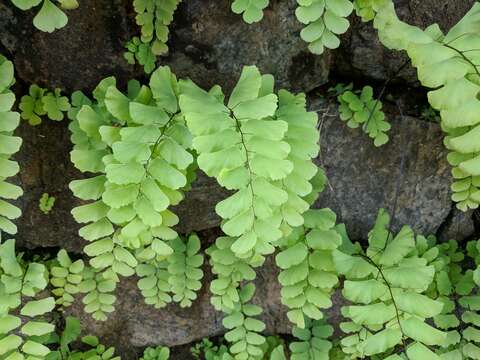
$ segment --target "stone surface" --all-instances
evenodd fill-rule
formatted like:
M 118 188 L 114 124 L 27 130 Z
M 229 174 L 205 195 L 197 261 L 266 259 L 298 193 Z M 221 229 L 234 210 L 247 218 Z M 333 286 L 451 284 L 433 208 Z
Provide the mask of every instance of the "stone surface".
M 46 120 L 39 126 L 33 127 L 24 122 L 17 134 L 23 138 L 23 144 L 20 151 L 16 156 L 22 170 L 17 179 L 24 191 L 24 195 L 19 199 L 18 204 L 21 208 L 23 215 L 17 222 L 19 231 L 17 235 L 17 245 L 21 248 L 53 247 L 64 248 L 69 251 L 80 253 L 86 242 L 78 236 L 79 225 L 75 222 L 70 212 L 72 208 L 81 204 L 80 200 L 75 198 L 68 187 L 69 182 L 84 176 L 74 168 L 70 161 L 69 152 L 71 148 L 70 135 L 66 121 L 56 122 Z M 214 209 L 216 204 L 228 196 L 228 192 L 218 186 L 215 180 L 208 177 L 199 171 L 192 189 L 186 193 L 185 199 L 177 206 L 172 209 L 181 219 L 175 229 L 180 233 L 188 233 L 216 227 L 221 222 Z M 47 215 L 43 214 L 38 207 L 40 196 L 45 192 L 57 199 L 51 212 Z
M 239 15 L 232 13 L 230 0 L 190 0 L 182 3 L 176 13 L 174 23 L 171 27 L 170 54 L 159 61 L 172 67 L 179 77 L 190 77 L 204 87 L 220 84 L 228 91 L 232 88 L 244 65 L 255 64 L 264 72 L 273 74 L 277 80 L 277 86 L 298 90 L 308 91 L 328 81 L 329 56 L 315 56 L 308 52 L 306 45 L 297 35 L 302 27 L 294 16 L 295 0 L 274 1 L 266 11 L 262 22 L 250 25 L 246 24 Z M 34 11 L 22 12 L 10 5 L 0 5 L 0 42 L 14 58 L 18 76 L 25 83 L 37 83 L 51 88 L 56 86 L 68 90 L 92 90 L 103 77 L 115 75 L 123 85 L 128 79 L 143 74 L 140 67 L 129 66 L 123 58 L 123 44 L 132 36 L 137 34 L 138 29 L 132 16 L 128 16 L 130 9 L 129 2 L 120 0 L 97 1 L 93 0 L 84 0 L 79 8 L 68 12 L 69 22 L 66 27 L 50 34 L 35 30 L 31 24 Z
M 231 0 L 190 0 L 182 3 L 176 16 L 171 44 L 171 55 L 167 60 L 178 75 L 187 76 L 204 86 L 211 86 L 217 83 L 229 89 L 234 85 L 243 65 L 256 64 L 262 72 L 274 74 L 278 87 L 284 87 L 296 90 L 308 91 L 325 83 L 328 75 L 329 56 L 315 56 L 309 53 L 305 44 L 298 36 L 302 26 L 296 19 L 294 13 L 296 0 L 270 1 L 271 5 L 265 10 L 263 21 L 250 25 L 246 24 L 239 15 L 234 14 L 230 9 Z
M 122 83 L 140 73 L 139 69 L 129 66 L 123 58 L 123 44 L 128 40 L 130 26 L 124 0 L 111 0 L 105 1 L 83 0 L 79 9 L 68 11 L 69 24 L 65 27 L 50 34 L 36 30 L 32 24 L 32 19 L 38 9 L 25 12 L 17 9 L 7 1 L 7 5 L 0 5 L 0 43 L 7 49 L 7 54 L 13 58 L 18 79 L 29 84 L 34 83 L 51 88 L 59 87 L 70 92 L 74 90 L 92 90 L 102 78 L 113 75 L 117 76 Z M 9 10 L 2 11 L 7 6 Z
M 460 242 L 471 239 L 475 232 L 475 228 L 474 217 L 478 215 L 473 211 L 463 212 L 455 208 L 454 207 L 445 222 L 443 226 L 439 229 L 438 233 L 438 237 L 440 241 L 447 241 L 451 239 L 454 239 Z
M 315 206 L 320 207 L 330 207 L 337 213 L 339 221 L 344 222 L 351 238 L 355 240 L 365 239 L 375 220 L 379 208 L 385 207 L 392 215 L 398 179 L 399 187 L 395 221 L 396 230 L 404 224 L 411 225 L 415 231 L 426 234 L 435 233 L 447 217 L 451 206 L 449 186 L 451 181 L 450 170 L 446 160 L 446 152 L 442 143 L 443 136 L 438 124 L 406 116 L 403 120 L 392 114 L 387 114 L 392 126 L 389 143 L 380 148 L 375 147 L 372 140 L 359 129 L 350 129 L 338 117 L 336 105 L 325 106 L 328 110 L 319 115 L 321 132 L 321 155 L 317 160 L 318 165 L 325 168 L 330 183 L 321 195 Z M 404 155 L 404 168 L 401 172 L 401 162 Z
M 87 333 L 93 333 L 102 338 L 104 343 L 113 345 L 117 348 L 123 359 L 135 359 L 142 349 L 148 346 L 161 344 L 169 346 L 177 346 L 200 340 L 204 337 L 210 337 L 222 335 L 225 331 L 222 325 L 222 314 L 214 310 L 210 303 L 210 295 L 208 285 L 212 278 L 208 266 L 205 266 L 206 275 L 203 281 L 204 285 L 198 294 L 198 298 L 190 308 L 182 309 L 176 304 L 170 304 L 165 308 L 157 310 L 146 304 L 136 285 L 137 279 L 133 277 L 122 280 L 116 292 L 117 296 L 116 311 L 110 314 L 108 320 L 104 322 L 95 321 L 83 311 L 83 305 L 79 300 L 67 310 L 67 314 L 73 314 L 81 319 L 83 329 Z M 266 324 L 266 334 L 282 334 L 290 332 L 290 327 L 286 314 L 286 308 L 280 304 L 280 286 L 277 280 L 278 270 L 274 264 L 273 257 L 269 257 L 262 268 L 257 269 L 257 277 L 255 281 L 257 289 L 253 302 L 262 306 L 264 312 L 261 317 Z
M 352 77 L 369 78 L 377 80 L 385 80 L 396 73 L 409 58 L 401 52 L 389 50 L 382 45 L 378 39 L 377 32 L 370 23 L 362 23 L 358 17 L 351 16 L 352 27 L 342 39 L 341 48 L 335 52 L 335 64 L 331 71 L 336 74 L 352 78 Z M 462 18 L 476 1 L 473 0 L 394 0 L 397 12 L 400 18 L 410 24 L 424 28 L 437 22 L 445 33 Z M 406 81 L 410 83 L 417 83 L 416 70 L 408 66 L 398 74 L 399 81 Z

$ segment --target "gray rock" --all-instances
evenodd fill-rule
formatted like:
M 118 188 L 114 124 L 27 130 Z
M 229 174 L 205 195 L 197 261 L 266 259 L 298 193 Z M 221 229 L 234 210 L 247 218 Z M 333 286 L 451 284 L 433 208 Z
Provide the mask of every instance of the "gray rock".
M 277 86 L 297 90 L 308 91 L 325 83 L 328 77 L 329 55 L 315 56 L 308 52 L 306 45 L 298 36 L 302 26 L 296 19 L 294 13 L 296 0 L 270 1 L 270 6 L 265 10 L 262 22 L 250 25 L 246 24 L 239 15 L 232 13 L 230 0 L 190 0 L 182 3 L 176 15 L 171 44 L 171 56 L 164 62 L 171 65 L 178 75 L 190 77 L 204 87 L 208 87 L 218 83 L 227 89 L 231 89 L 240 73 L 242 66 L 256 64 L 262 72 L 274 74 Z
M 339 221 L 344 222 L 351 238 L 357 240 L 365 239 L 376 218 L 379 208 L 386 208 L 392 215 L 397 191 L 397 180 L 400 178 L 394 230 L 405 224 L 411 225 L 415 231 L 424 234 L 435 233 L 447 217 L 451 206 L 449 186 L 451 182 L 449 165 L 446 160 L 446 151 L 442 143 L 443 136 L 439 125 L 407 116 L 402 119 L 398 116 L 388 115 L 393 128 L 389 131 L 390 141 L 381 148 L 375 148 L 372 140 L 359 129 L 350 129 L 338 117 L 336 105 L 325 106 L 329 109 L 320 115 L 321 139 L 321 155 L 317 160 L 318 165 L 325 168 L 330 182 L 315 205 L 317 207 L 330 207 L 337 213 Z M 401 169 L 401 162 L 404 155 L 403 175 Z
M 35 83 L 50 88 L 59 87 L 70 92 L 77 90 L 92 90 L 102 78 L 113 75 L 117 76 L 122 84 L 127 80 L 141 73 L 139 69 L 129 66 L 123 58 L 123 45 L 129 38 L 129 24 L 124 1 L 120 0 L 99 1 L 91 0 L 81 1 L 79 9 L 67 11 L 69 21 L 67 26 L 52 33 L 44 33 L 34 28 L 32 24 L 33 17 L 39 9 L 38 7 L 28 11 L 21 11 L 7 1 L 9 10 L 14 16 L 7 16 L 4 20 L 0 20 L 0 42 L 9 52 L 15 64 L 17 79 L 28 84 Z
M 137 279 L 133 277 L 122 280 L 116 292 L 117 298 L 116 311 L 110 314 L 108 320 L 104 322 L 99 322 L 92 319 L 90 315 L 85 313 L 79 298 L 67 311 L 65 315 L 73 315 L 81 319 L 83 332 L 98 335 L 106 344 L 114 345 L 124 360 L 135 359 L 142 349 L 148 346 L 159 345 L 176 346 L 190 343 L 206 337 L 211 337 L 222 335 L 225 331 L 222 325 L 223 314 L 214 310 L 210 302 L 209 284 L 212 279 L 208 266 L 205 267 L 206 276 L 203 281 L 204 285 L 198 294 L 198 299 L 193 303 L 192 307 L 183 309 L 176 304 L 170 304 L 165 308 L 157 310 L 146 304 L 136 285 Z M 253 302 L 259 305 L 263 308 L 262 320 L 267 324 L 266 333 L 271 334 L 290 333 L 290 325 L 286 316 L 286 309 L 280 302 L 280 286 L 277 280 L 278 270 L 275 265 L 273 257 L 270 257 L 262 268 L 257 269 L 256 292 Z M 208 242 L 214 239 L 201 239 Z
M 358 17 L 351 17 L 352 26 L 348 33 L 342 37 L 342 47 L 334 53 L 335 58 L 333 71 L 340 75 L 350 77 L 365 77 L 377 80 L 385 80 L 394 75 L 409 58 L 401 52 L 389 50 L 382 45 L 378 39 L 377 32 L 370 23 L 362 23 Z M 410 24 L 424 28 L 437 22 L 445 33 L 462 18 L 474 4 L 475 0 L 394 0 L 397 12 L 400 18 Z M 410 66 L 406 66 L 398 75 L 399 81 L 405 81 L 412 84 L 417 82 L 416 70 Z
M 228 93 L 245 65 L 256 64 L 264 73 L 271 73 L 277 78 L 277 86 L 298 90 L 307 91 L 326 83 L 328 79 L 330 56 L 315 56 L 308 52 L 306 45 L 298 36 L 302 26 L 294 16 L 295 0 L 275 2 L 266 10 L 264 19 L 259 23 L 247 25 L 240 16 L 231 12 L 231 0 L 195 0 L 182 3 L 175 15 L 175 20 L 171 28 L 170 55 L 160 59 L 160 63 L 171 66 L 179 77 L 189 77 L 205 88 L 220 83 Z M 31 24 L 35 10 L 23 12 L 10 5 L 2 5 L 0 17 L 0 43 L 8 49 L 14 59 L 18 78 L 27 83 L 37 83 L 50 88 L 60 87 L 69 91 L 93 89 L 100 80 L 106 76 L 115 75 L 122 85 L 135 76 L 143 76 L 143 68 L 128 65 L 123 56 L 125 42 L 140 31 L 132 16 L 128 17 L 130 9 L 123 0 L 98 1 L 84 0 L 76 10 L 68 11 L 69 21 L 67 26 L 50 34 L 36 30 Z
M 474 211 L 463 212 L 459 210 L 454 206 L 451 212 L 443 225 L 438 232 L 438 237 L 440 241 L 447 241 L 451 239 L 456 239 L 459 243 L 470 238 L 474 235 L 475 231 L 475 226 L 473 218 L 476 216 Z
M 22 210 L 22 217 L 16 221 L 19 231 L 17 235 L 17 245 L 21 248 L 54 247 L 64 248 L 69 251 L 81 253 L 86 243 L 78 234 L 79 225 L 75 221 L 70 212 L 73 207 L 81 205 L 80 200 L 74 197 L 68 186 L 71 181 L 85 176 L 74 168 L 69 158 L 69 152 L 71 148 L 70 135 L 66 121 L 58 123 L 46 119 L 40 126 L 33 127 L 23 122 L 17 134 L 23 138 L 23 144 L 20 151 L 16 157 L 19 162 L 21 170 L 17 181 L 24 191 L 24 195 L 16 202 Z M 175 228 L 178 232 L 183 234 L 213 228 L 219 225 L 220 219 L 215 212 L 215 205 L 228 196 L 228 192 L 216 184 L 215 180 L 207 177 L 200 170 L 192 188 L 181 203 L 172 209 L 180 217 L 180 222 Z M 39 208 L 39 199 L 44 192 L 56 198 L 55 204 L 51 212 L 47 215 L 42 213 Z

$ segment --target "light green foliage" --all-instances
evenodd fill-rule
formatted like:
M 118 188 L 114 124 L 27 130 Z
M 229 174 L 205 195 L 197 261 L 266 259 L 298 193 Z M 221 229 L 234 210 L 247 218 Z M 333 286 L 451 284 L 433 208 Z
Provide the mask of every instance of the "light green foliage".
M 439 315 L 442 311 L 443 305 L 441 301 L 431 299 L 424 294 L 434 279 L 435 267 L 428 264 L 427 258 L 418 256 L 413 231 L 405 225 L 396 236 L 389 232 L 390 217 L 382 208 L 378 215 L 375 225 L 369 234 L 368 241 L 369 245 L 365 253 L 354 251 L 349 253 L 343 245 L 344 252 L 335 249 L 333 257 L 338 271 L 345 276 L 343 296 L 353 304 L 342 307 L 342 315 L 350 320 L 340 325 L 344 332 L 352 334 L 341 340 L 343 350 L 353 358 L 377 355 L 387 352 L 398 345 L 403 345 L 409 340 L 413 341 L 406 350 L 409 360 L 423 360 L 427 355 L 434 359 L 435 354 L 425 346 L 442 346 L 446 340 L 446 334 L 426 323 L 426 319 Z
M 20 209 L 15 206 L 10 204 L 7 200 L 17 200 L 23 193 L 21 188 L 6 181 L 9 178 L 16 175 L 19 171 L 18 163 L 9 158 L 18 151 L 22 143 L 22 139 L 13 135 L 14 130 L 18 127 L 20 118 L 19 113 L 11 111 L 15 101 L 15 96 L 9 88 L 14 84 L 14 70 L 13 63 L 0 55 L 0 233 L 5 232 L 14 235 L 17 231 L 17 226 L 11 221 L 20 217 L 21 213 Z
M 269 4 L 269 0 L 234 0 L 231 7 L 233 12 L 237 14 L 243 14 L 243 18 L 246 23 L 251 24 L 260 21 L 263 17 L 263 11 Z
M 15 253 L 15 240 L 11 239 L 4 242 L 0 245 L 0 359 L 35 358 L 42 359 L 51 352 L 44 344 L 46 340 L 45 336 L 53 332 L 55 327 L 46 317 L 54 309 L 55 303 L 53 297 L 37 297 L 41 291 L 45 289 L 48 283 L 47 271 L 44 264 L 20 262 Z
M 370 138 L 374 139 L 374 145 L 379 147 L 387 143 L 389 139 L 386 133 L 391 128 L 390 124 L 386 121 L 384 112 L 382 110 L 382 102 L 373 98 L 373 89 L 369 86 L 365 86 L 361 92 L 346 91 L 337 97 L 340 104 L 339 108 L 341 120 L 345 121 L 350 128 L 357 128 L 362 125 L 363 130 Z
M 480 283 L 478 274 L 480 267 L 480 241 L 470 241 L 467 245 L 468 256 L 474 261 L 477 268 L 475 271 L 467 270 L 464 275 L 464 278 L 459 281 L 460 287 L 457 288 L 458 295 L 461 295 L 459 302 L 462 308 L 461 315 L 462 324 L 459 326 L 461 338 L 453 338 L 458 339 L 458 343 L 448 349 L 452 352 L 461 352 L 465 359 L 478 359 L 480 356 L 480 319 L 479 315 L 480 307 L 480 295 L 478 292 L 478 284 Z
M 198 165 L 207 175 L 215 177 L 219 184 L 236 193 L 216 205 L 216 212 L 223 218 L 222 229 L 228 236 L 235 238 L 231 251 L 241 258 L 247 258 L 255 254 L 265 255 L 273 252 L 272 243 L 290 231 L 290 225 L 298 226 L 303 222 L 302 213 L 308 209 L 308 203 L 299 197 L 308 195 L 312 189 L 310 181 L 317 171 L 311 160 L 318 152 L 318 132 L 314 132 L 317 114 L 305 112 L 303 95 L 295 96 L 285 91 L 281 91 L 278 98 L 273 92 L 273 78 L 268 75 L 261 75 L 256 67 L 248 66 L 243 69 L 241 76 L 226 105 L 221 91 L 217 86 L 206 92 L 190 81 L 180 81 L 180 104 L 189 128 L 194 136 L 193 145 L 198 154 Z M 294 151 L 291 144 L 295 144 Z
M 298 340 L 291 343 L 289 347 L 291 352 L 291 360 L 320 360 L 329 359 L 329 354 L 332 344 L 328 339 L 333 334 L 333 328 L 322 321 L 306 319 L 305 326 L 304 328 L 294 327 L 292 333 Z
M 74 295 L 80 292 L 79 286 L 83 279 L 83 273 L 85 268 L 83 260 L 80 259 L 72 262 L 67 252 L 63 249 L 58 252 L 56 262 L 50 269 L 50 282 L 53 287 L 52 294 L 57 298 L 56 303 L 64 308 L 70 306 L 74 300 Z
M 140 360 L 168 360 L 169 358 L 170 352 L 169 348 L 160 346 L 154 348 L 150 347 L 146 348 Z
M 203 272 L 201 269 L 203 262 L 203 255 L 199 254 L 201 245 L 200 240 L 197 235 L 190 235 L 188 241 L 184 242 L 180 237 L 172 241 L 173 254 L 168 257 L 168 271 L 170 275 L 168 280 L 173 294 L 173 300 L 179 303 L 181 307 L 190 307 L 197 296 L 196 292 L 200 289 L 202 285 L 200 281 L 203 277 Z
M 165 54 L 169 51 L 166 43 L 168 39 L 169 31 L 168 27 L 173 20 L 173 15 L 177 7 L 181 0 L 133 0 L 134 9 L 137 14 L 136 19 L 137 25 L 141 26 L 141 37 L 135 37 L 126 44 L 127 51 L 124 55 L 125 59 L 132 65 L 137 61 L 144 66 L 145 73 L 151 73 L 155 68 L 156 56 Z
M 190 350 L 192 354 L 196 359 L 215 360 L 222 360 L 223 356 L 228 353 L 228 349 L 225 345 L 221 344 L 218 346 L 213 344 L 208 338 L 204 338 L 201 342 L 195 344 Z
M 315 54 L 322 54 L 326 48 L 331 49 L 335 49 L 339 47 L 340 43 L 338 36 L 344 33 L 348 30 L 350 24 L 346 18 L 350 15 L 353 10 L 353 5 L 350 0 L 297 0 L 298 6 L 295 13 L 298 20 L 307 26 L 300 33 L 301 38 L 309 44 L 308 47 L 311 52 Z
M 79 338 L 81 331 L 81 325 L 78 319 L 70 316 L 66 318 L 65 329 L 56 339 L 58 343 L 58 349 L 50 353 L 47 360 L 96 360 L 100 359 L 105 360 L 120 360 L 120 357 L 114 355 L 115 349 L 112 347 L 107 347 L 100 343 L 98 338 L 94 336 L 85 336 L 80 339 Z M 75 350 L 71 349 L 71 344 L 75 342 L 80 342 L 85 350 Z
M 264 259 L 262 256 L 256 255 L 249 258 L 238 258 L 231 249 L 235 239 L 230 237 L 219 237 L 213 245 L 205 251 L 210 256 L 210 264 L 212 268 L 212 273 L 216 275 L 216 279 L 213 280 L 210 285 L 210 290 L 212 294 L 211 302 L 217 311 L 230 312 L 239 300 L 239 295 L 238 290 L 239 286 L 242 281 L 250 281 L 256 278 L 256 274 L 253 268 L 263 265 Z
M 362 21 L 366 22 L 370 21 L 374 19 L 376 14 L 376 8 L 384 2 L 384 0 L 354 0 L 353 2 L 355 11 L 356 11 L 357 16 L 361 17 Z
M 134 37 L 124 45 L 127 50 L 128 51 L 124 53 L 124 57 L 129 64 L 133 65 L 137 62 L 144 67 L 145 73 L 149 74 L 155 69 L 156 65 L 156 55 L 152 51 L 152 49 L 149 43 L 143 43 L 139 37 Z
M 477 48 L 480 41 L 480 24 L 478 20 L 480 12 L 480 4 L 476 3 L 468 13 L 445 36 L 436 23 L 425 30 L 403 23 L 396 14 L 392 0 L 383 0 L 376 8 L 377 13 L 373 25 L 378 29 L 380 40 L 390 49 L 406 50 L 418 72 L 418 77 L 423 86 L 434 89 L 427 96 L 433 108 L 440 111 L 442 129 L 446 132 L 445 145 L 451 151 L 447 159 L 453 167 L 452 174 L 455 180 L 452 185 L 453 199 L 461 211 L 478 208 L 480 201 L 480 162 L 478 136 L 480 129 L 480 119 L 479 115 L 480 101 L 477 97 L 480 87 L 480 73 Z
M 170 275 L 168 271 L 168 264 L 167 260 L 156 260 L 154 259 L 138 265 L 136 269 L 137 275 L 141 278 L 137 285 L 145 299 L 146 303 L 153 306 L 158 309 L 163 307 L 172 301 L 172 299 L 169 293 L 171 291 L 171 287 L 169 280 Z
M 265 337 L 259 334 L 265 329 L 265 324 L 254 317 L 261 314 L 262 310 L 259 306 L 253 305 L 248 303 L 253 297 L 255 290 L 253 283 L 249 283 L 241 288 L 239 292 L 239 301 L 234 306 L 233 310 L 226 313 L 228 314 L 223 320 L 223 325 L 229 331 L 225 334 L 225 338 L 231 345 L 229 350 L 235 360 L 253 360 L 262 359 L 264 353 L 261 346 L 266 342 Z
M 114 304 L 116 300 L 116 296 L 112 294 L 115 291 L 118 280 L 118 278 L 111 268 L 102 272 L 90 267 L 85 267 L 83 274 L 83 279 L 79 286 L 79 291 L 88 294 L 83 297 L 82 302 L 85 304 L 84 311 L 92 314 L 93 319 L 100 321 L 105 321 L 107 318 L 107 314 L 114 311 Z
M 33 84 L 29 89 L 29 95 L 24 95 L 21 99 L 19 106 L 20 110 L 22 110 L 21 115 L 23 119 L 28 121 L 30 125 L 35 126 L 41 124 L 42 120 L 41 117 L 46 116 L 50 119 L 56 121 L 60 121 L 64 119 L 64 112 L 68 112 L 71 108 L 69 100 L 67 97 L 61 95 L 61 90 L 57 88 L 52 92 Z
M 51 210 L 52 210 L 55 203 L 55 197 L 51 196 L 47 193 L 43 193 L 39 201 L 39 208 L 45 215 L 49 214 Z
M 79 6 L 77 0 L 10 0 L 13 4 L 22 10 L 28 10 L 41 4 L 41 8 L 33 19 L 33 23 L 36 28 L 42 31 L 50 33 L 67 25 L 68 19 L 65 13 L 54 4 L 58 4 L 62 9 L 69 10 L 77 8 Z
M 276 263 L 282 270 L 279 275 L 279 281 L 282 285 L 281 296 L 282 304 L 286 305 L 290 310 L 287 314 L 288 318 L 299 328 L 305 328 L 309 318 L 319 320 L 323 318 L 321 310 L 333 306 L 330 298 L 333 288 L 337 285 L 338 281 L 331 253 L 342 243 L 342 236 L 334 229 L 336 216 L 329 208 L 321 210 L 310 210 L 305 213 L 305 224 L 303 228 L 298 228 L 287 238 L 283 240 L 282 250 L 276 257 Z
M 117 89 L 113 78 L 104 79 L 93 92 L 96 102 L 92 102 L 81 93 L 77 93 L 72 101 L 74 108 L 69 114 L 73 120 L 70 126 L 74 147 L 71 153 L 72 162 L 80 171 L 96 173 L 95 177 L 74 181 L 69 185 L 75 195 L 83 200 L 94 201 L 71 210 L 77 222 L 88 224 L 80 229 L 80 235 L 91 243 L 85 247 L 85 253 L 91 257 L 90 263 L 96 270 L 111 269 L 111 275 L 132 276 L 139 261 L 160 261 L 173 253 L 173 249 L 166 242 L 178 237 L 172 227 L 178 223 L 178 217 L 169 210 L 169 206 L 178 204 L 183 198 L 183 191 L 192 179 L 188 168 L 193 164 L 193 157 L 189 150 L 191 143 L 191 136 L 178 109 L 176 78 L 167 67 L 162 67 L 152 74 L 149 88 L 134 81 L 129 83 L 128 94 L 124 95 Z

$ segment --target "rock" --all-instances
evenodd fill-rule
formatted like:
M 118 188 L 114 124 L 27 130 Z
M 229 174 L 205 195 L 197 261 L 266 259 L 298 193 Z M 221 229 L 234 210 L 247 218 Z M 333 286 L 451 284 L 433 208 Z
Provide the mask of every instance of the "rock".
M 78 9 L 67 11 L 69 21 L 67 26 L 52 33 L 45 33 L 33 28 L 32 19 L 39 9 L 37 8 L 25 12 L 15 8 L 12 4 L 8 5 L 9 11 L 14 13 L 14 17 L 8 17 L 2 21 L 0 16 L 0 42 L 10 53 L 16 68 L 17 79 L 29 84 L 34 83 L 50 88 L 59 87 L 70 92 L 77 90 L 92 90 L 102 78 L 113 75 L 118 76 L 122 83 L 140 73 L 139 69 L 129 66 L 123 58 L 124 44 L 128 39 L 129 29 L 129 24 L 124 0 L 97 1 L 93 0 L 83 0 Z
M 459 210 L 454 206 L 451 212 L 443 225 L 438 232 L 438 237 L 440 241 L 447 241 L 451 239 L 454 239 L 460 242 L 467 240 L 473 236 L 475 232 L 475 226 L 473 218 L 475 215 L 474 211 L 463 212 Z
M 317 164 L 325 168 L 329 180 L 329 184 L 316 202 L 315 207 L 331 207 L 337 214 L 339 221 L 345 223 L 350 237 L 355 240 L 366 239 L 368 233 L 375 221 L 379 208 L 386 208 L 392 215 L 397 191 L 397 181 L 399 181 L 398 196 L 395 213 L 394 228 L 398 230 L 404 224 L 411 225 L 416 232 L 423 234 L 435 234 L 448 215 L 451 204 L 449 187 L 451 182 L 449 165 L 446 160 L 446 151 L 442 143 L 443 135 L 439 125 L 407 116 L 402 119 L 398 116 L 387 114 L 393 129 L 389 131 L 390 141 L 379 149 L 375 147 L 372 140 L 359 129 L 350 129 L 338 117 L 336 105 L 322 105 L 327 110 L 319 114 L 321 133 L 321 155 L 317 160 Z M 402 172 L 401 163 L 404 155 L 404 167 Z
M 295 90 L 308 91 L 325 83 L 328 77 L 329 55 L 315 56 L 308 52 L 306 45 L 298 36 L 302 26 L 295 18 L 294 12 L 296 0 L 270 1 L 270 6 L 265 10 L 262 22 L 249 25 L 242 20 L 241 16 L 233 13 L 230 8 L 231 0 L 190 0 L 182 3 L 175 17 L 171 47 L 171 55 L 166 61 L 178 75 L 190 77 L 204 87 L 220 84 L 228 91 L 235 83 L 244 65 L 256 64 L 261 71 L 275 76 L 277 86 Z
M 244 22 L 242 17 L 231 12 L 231 0 L 195 0 L 182 3 L 175 15 L 174 23 L 171 27 L 170 54 L 158 61 L 165 65 L 170 65 L 179 77 L 190 77 L 202 87 L 208 87 L 220 83 L 228 93 L 236 81 L 244 65 L 256 64 L 264 73 L 271 73 L 277 78 L 277 86 L 297 90 L 308 91 L 325 83 L 328 77 L 330 55 L 316 56 L 308 52 L 306 45 L 298 36 L 302 26 L 294 16 L 295 0 L 275 2 L 266 10 L 264 19 L 259 23 L 249 25 Z M 31 23 L 35 10 L 23 12 L 10 5 L 1 5 L 0 26 L 0 42 L 10 53 L 14 59 L 18 78 L 27 83 L 36 83 L 50 88 L 59 87 L 70 92 L 74 90 L 92 90 L 103 77 L 115 75 L 122 85 L 135 76 L 143 76 L 143 68 L 131 66 L 123 59 L 124 45 L 129 38 L 138 34 L 139 30 L 132 17 L 128 17 L 126 2 L 121 0 L 98 1 L 84 0 L 77 9 L 68 12 L 69 22 L 67 26 L 50 34 L 36 30 Z
M 73 207 L 81 205 L 81 201 L 74 197 L 68 186 L 72 180 L 83 178 L 84 175 L 75 169 L 70 161 L 69 153 L 71 149 L 70 134 L 67 128 L 67 121 L 55 122 L 47 119 L 39 126 L 33 127 L 23 122 L 17 134 L 23 138 L 23 144 L 20 151 L 16 156 L 21 169 L 17 181 L 24 191 L 24 195 L 16 202 L 22 210 L 22 217 L 16 221 L 19 231 L 17 235 L 17 245 L 21 248 L 53 247 L 64 248 L 68 251 L 80 253 L 87 242 L 77 235 L 80 225 L 76 223 L 70 212 Z M 228 196 L 228 192 L 217 184 L 215 180 L 198 171 L 196 179 L 191 190 L 187 192 L 184 200 L 178 205 L 172 209 L 180 219 L 180 223 L 174 228 L 180 233 L 184 234 L 216 227 L 220 224 L 220 219 L 215 212 L 215 205 Z M 39 208 L 39 199 L 44 192 L 56 198 L 52 211 L 47 215 L 41 212 Z
M 192 307 L 183 309 L 176 304 L 170 304 L 165 308 L 158 310 L 145 304 L 142 296 L 136 285 L 137 279 L 133 277 L 123 279 L 116 291 L 117 297 L 116 310 L 110 314 L 107 321 L 103 322 L 96 321 L 83 311 L 83 306 L 79 299 L 68 309 L 65 315 L 74 315 L 81 320 L 83 332 L 98 335 L 105 343 L 116 347 L 123 360 L 135 359 L 144 347 L 162 344 L 170 347 L 186 344 L 200 340 L 205 337 L 212 337 L 222 335 L 225 331 L 222 325 L 223 314 L 214 310 L 210 303 L 210 293 L 208 289 L 212 276 L 209 272 L 208 266 L 205 267 L 206 276 L 203 281 L 203 286 L 198 295 L 198 299 L 193 303 Z M 274 263 L 273 257 L 270 257 L 262 268 L 257 269 L 256 292 L 253 302 L 259 305 L 263 308 L 262 320 L 266 323 L 266 334 L 280 334 L 290 332 L 290 326 L 286 314 L 286 309 L 280 302 L 280 286 L 277 280 L 278 270 Z M 214 239 L 202 239 L 202 241 L 209 242 Z
M 394 75 L 409 58 L 401 52 L 389 50 L 382 45 L 378 39 L 377 32 L 370 23 L 363 23 L 355 15 L 352 19 L 352 26 L 348 33 L 342 37 L 341 48 L 334 53 L 335 59 L 335 64 L 332 71 L 340 75 L 350 77 L 370 78 L 377 80 L 385 80 Z M 410 24 L 424 28 L 437 22 L 445 33 L 462 18 L 474 4 L 476 0 L 394 0 L 397 12 L 400 18 Z M 415 69 L 408 66 L 398 74 L 398 80 L 410 83 L 418 83 Z

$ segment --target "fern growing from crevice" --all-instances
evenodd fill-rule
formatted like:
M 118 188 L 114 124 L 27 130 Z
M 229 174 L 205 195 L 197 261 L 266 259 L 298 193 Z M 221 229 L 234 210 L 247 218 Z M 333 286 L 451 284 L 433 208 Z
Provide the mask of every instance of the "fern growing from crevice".
M 353 304 L 342 307 L 342 314 L 350 320 L 341 324 L 342 330 L 350 335 L 341 340 L 343 351 L 353 358 L 377 355 L 390 352 L 397 346 L 401 346 L 410 360 L 434 358 L 434 352 L 428 347 L 444 345 L 446 334 L 427 324 L 424 320 L 439 315 L 442 311 L 443 303 L 429 298 L 424 294 L 434 279 L 435 269 L 433 265 L 428 265 L 427 259 L 418 256 L 413 231 L 405 225 L 395 237 L 389 229 L 390 216 L 382 209 L 379 213 L 375 225 L 369 234 L 367 251 L 363 252 L 358 249 L 342 247 L 343 251 L 334 250 L 334 261 L 339 273 L 346 275 L 342 295 Z
M 349 0 L 297 0 L 298 6 L 295 12 L 297 19 L 306 26 L 300 33 L 301 38 L 309 44 L 308 47 L 311 52 L 315 54 L 322 54 L 326 48 L 331 49 L 335 49 L 339 47 L 340 43 L 338 36 L 344 33 L 348 30 L 350 24 L 347 18 L 351 13 L 353 9 L 353 3 Z
M 155 69 L 156 57 L 167 53 L 168 49 L 167 42 L 169 34 L 168 27 L 173 20 L 173 15 L 181 0 L 133 0 L 133 6 L 136 13 L 136 22 L 141 28 L 141 36 L 132 38 L 125 46 L 127 51 L 124 55 L 125 59 L 132 65 L 137 61 L 144 66 L 144 70 L 148 75 Z
M 61 90 L 57 88 L 53 92 L 34 84 L 29 87 L 29 94 L 22 97 L 18 108 L 21 110 L 21 117 L 29 122 L 29 124 L 33 126 L 40 125 L 42 121 L 42 116 L 47 116 L 50 120 L 57 121 L 62 121 L 64 118 L 64 112 L 70 111 L 71 106 L 68 98 L 61 95 Z
M 362 130 L 374 140 L 374 145 L 379 147 L 388 142 L 389 138 L 386 132 L 390 130 L 391 126 L 386 120 L 384 112 L 382 110 L 382 102 L 373 98 L 373 89 L 369 86 L 365 86 L 360 92 L 346 91 L 339 95 L 337 98 L 340 104 L 339 109 L 341 120 L 347 123 L 350 128 L 357 128 L 362 125 Z

